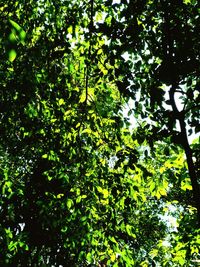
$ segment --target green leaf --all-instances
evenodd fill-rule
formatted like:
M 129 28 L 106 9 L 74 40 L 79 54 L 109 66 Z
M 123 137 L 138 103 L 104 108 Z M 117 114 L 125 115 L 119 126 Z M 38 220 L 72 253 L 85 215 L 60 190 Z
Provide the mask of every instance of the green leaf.
M 19 27 L 19 24 L 14 21 L 10 19 L 9 20 L 9 21 L 14 28 L 18 31 L 21 31 L 22 29 L 20 25 Z
M 11 49 L 8 53 L 8 57 L 9 61 L 13 62 L 15 59 L 17 55 L 17 52 L 13 49 Z
M 9 21 L 12 26 L 14 29 L 15 30 L 17 31 L 17 36 L 23 45 L 24 44 L 26 43 L 24 42 L 26 37 L 26 33 L 19 24 L 14 21 L 10 19 Z M 14 33 L 16 33 L 15 31 Z
M 60 106 L 65 104 L 65 102 L 63 98 L 61 98 L 60 100 L 59 98 L 58 105 Z
M 103 198 L 108 198 L 109 194 L 109 191 L 106 189 L 104 189 L 102 190 Z
M 69 210 L 73 205 L 73 200 L 71 199 L 67 199 L 67 206 Z

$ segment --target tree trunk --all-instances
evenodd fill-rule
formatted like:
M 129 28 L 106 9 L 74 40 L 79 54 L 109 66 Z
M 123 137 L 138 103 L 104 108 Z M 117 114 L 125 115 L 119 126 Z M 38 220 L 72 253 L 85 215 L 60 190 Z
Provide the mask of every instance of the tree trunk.
M 187 130 L 186 131 L 185 115 L 184 110 L 180 111 L 178 111 L 174 97 L 177 85 L 176 82 L 173 82 L 169 92 L 170 104 L 171 104 L 174 115 L 174 119 L 178 119 L 179 123 L 180 123 L 181 133 L 181 143 L 184 149 L 186 156 L 189 174 L 192 186 L 194 202 L 197 209 L 197 216 L 198 226 L 200 229 L 200 186 L 198 183 L 197 174 L 196 176 L 195 164 L 194 166 L 192 151 L 188 141 Z

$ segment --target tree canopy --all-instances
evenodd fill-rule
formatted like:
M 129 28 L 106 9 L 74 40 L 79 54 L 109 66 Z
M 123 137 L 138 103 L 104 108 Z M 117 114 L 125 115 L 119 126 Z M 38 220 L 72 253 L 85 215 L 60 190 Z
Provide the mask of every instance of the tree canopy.
M 198 266 L 200 259 L 200 140 L 199 136 L 200 128 L 200 42 L 199 38 L 200 16 L 200 5 L 197 0 L 123 0 L 119 1 L 105 0 L 91 0 L 11 1 L 0 3 L 0 177 L 0 266 L 86 266 L 104 267 L 109 266 Z

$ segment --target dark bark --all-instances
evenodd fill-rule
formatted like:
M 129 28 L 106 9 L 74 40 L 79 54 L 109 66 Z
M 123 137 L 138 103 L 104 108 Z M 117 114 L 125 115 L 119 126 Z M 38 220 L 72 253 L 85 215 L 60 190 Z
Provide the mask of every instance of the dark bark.
M 197 217 L 198 227 L 200 227 L 200 186 L 198 183 L 197 175 L 196 172 L 195 165 L 193 161 L 193 155 L 192 150 L 189 144 L 188 139 L 186 127 L 185 118 L 185 114 L 184 110 L 182 111 L 178 111 L 175 101 L 174 96 L 176 88 L 176 83 L 174 83 L 171 88 L 169 93 L 170 101 L 174 115 L 174 118 L 178 120 L 180 124 L 181 134 L 181 144 L 184 149 L 187 161 L 188 169 L 189 174 L 192 186 L 194 203 L 197 209 Z
M 183 138 L 183 144 L 182 144 L 185 151 L 187 162 L 189 174 L 191 181 L 193 192 L 193 197 L 196 205 L 197 211 L 198 226 L 200 227 L 200 186 L 198 183 L 198 181 L 195 166 L 193 160 L 193 154 L 190 146 L 188 140 L 187 136 L 186 125 L 184 119 L 179 119 L 181 129 L 181 133 Z

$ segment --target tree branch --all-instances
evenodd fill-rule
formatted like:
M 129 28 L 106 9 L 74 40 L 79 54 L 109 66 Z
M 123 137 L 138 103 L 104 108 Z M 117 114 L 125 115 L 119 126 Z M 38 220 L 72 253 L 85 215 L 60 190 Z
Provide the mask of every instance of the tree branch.
M 197 211 L 197 215 L 198 225 L 200 228 L 200 186 L 199 186 L 195 168 L 195 164 L 194 166 L 192 151 L 189 144 L 188 139 L 186 127 L 185 118 L 185 112 L 179 112 L 176 105 L 174 97 L 174 94 L 176 90 L 176 85 L 175 81 L 172 85 L 169 93 L 170 97 L 170 102 L 176 119 L 178 119 L 180 125 L 181 131 L 181 143 L 184 149 L 186 156 L 189 174 L 192 186 L 193 192 L 193 197 L 196 205 Z
M 192 150 L 191 149 L 189 144 L 188 139 L 185 120 L 185 112 L 183 111 L 179 112 L 177 107 L 176 104 L 174 96 L 179 83 L 178 76 L 174 75 L 173 70 L 172 68 L 169 68 L 169 73 L 171 80 L 171 87 L 169 93 L 169 101 L 172 107 L 174 118 L 178 120 L 180 125 L 181 131 L 180 136 L 181 134 L 181 143 L 184 149 L 186 156 L 189 174 L 192 186 L 193 192 L 193 197 L 196 205 L 197 211 L 197 220 L 198 226 L 200 229 L 200 185 L 199 187 L 195 166 L 193 160 Z M 167 42 L 166 46 L 168 50 L 166 55 L 169 66 L 172 66 L 173 62 L 173 41 L 170 30 L 170 11 L 168 14 L 168 10 L 165 10 L 166 36 L 166 42 Z M 167 9 L 167 4 L 166 7 Z

